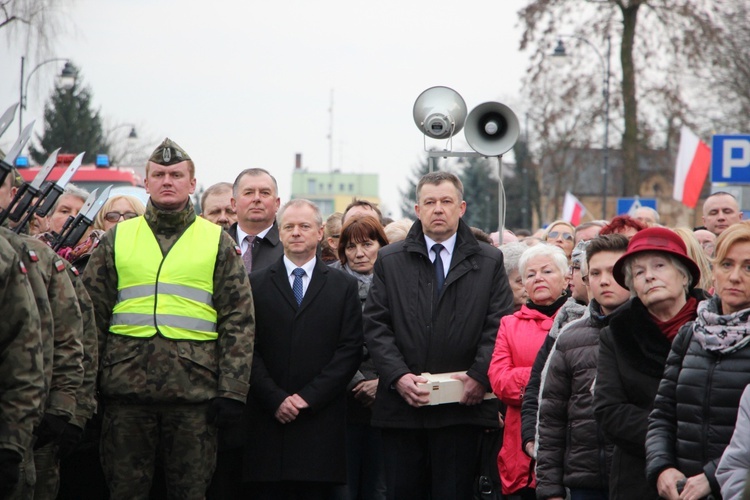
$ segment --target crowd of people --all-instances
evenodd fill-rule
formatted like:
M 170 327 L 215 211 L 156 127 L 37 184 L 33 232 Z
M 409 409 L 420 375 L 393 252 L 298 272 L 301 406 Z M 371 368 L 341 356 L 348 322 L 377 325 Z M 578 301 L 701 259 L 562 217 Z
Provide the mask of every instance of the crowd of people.
M 229 499 L 414 500 L 467 499 L 750 499 L 750 325 L 750 228 L 731 193 L 715 192 L 704 201 L 702 228 L 662 227 L 657 211 L 643 207 L 630 215 L 575 225 L 558 219 L 535 233 L 523 230 L 487 234 L 463 222 L 467 204 L 460 179 L 448 172 L 426 173 L 416 186 L 415 220 L 389 221 L 370 201 L 358 200 L 325 220 L 317 204 L 300 198 L 282 204 L 275 177 L 265 169 L 251 168 L 202 192 L 199 215 L 190 199 L 196 189 L 196 167 L 186 150 L 167 138 L 153 152 L 146 166 L 147 205 L 132 196 L 112 196 L 103 206 L 90 229 L 69 247 L 51 249 L 67 220 L 81 210 L 89 193 L 70 185 L 46 217 L 34 216 L 21 235 L 4 221 L 0 241 L 0 499 Z M 0 210 L 8 209 L 22 181 L 10 174 L 0 185 Z M 438 398 L 454 383 L 459 389 L 446 400 Z

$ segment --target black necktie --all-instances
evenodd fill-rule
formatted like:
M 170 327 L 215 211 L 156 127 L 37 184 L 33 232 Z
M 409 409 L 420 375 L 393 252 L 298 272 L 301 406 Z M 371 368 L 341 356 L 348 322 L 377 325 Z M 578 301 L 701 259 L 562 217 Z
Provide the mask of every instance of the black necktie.
M 435 272 L 436 276 L 437 294 L 440 295 L 443 285 L 445 281 L 445 275 L 442 257 L 441 256 L 441 252 L 445 246 L 439 243 L 432 246 L 432 250 L 436 256 L 434 262 Z

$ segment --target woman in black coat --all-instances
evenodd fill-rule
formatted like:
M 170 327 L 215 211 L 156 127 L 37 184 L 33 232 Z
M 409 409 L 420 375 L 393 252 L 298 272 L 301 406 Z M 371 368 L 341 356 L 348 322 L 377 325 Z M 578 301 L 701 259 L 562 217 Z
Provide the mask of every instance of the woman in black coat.
M 722 498 L 715 474 L 719 459 L 731 439 L 743 390 L 750 382 L 750 265 L 750 227 L 744 224 L 736 224 L 724 231 L 717 241 L 713 272 L 716 296 L 700 303 L 696 320 L 682 328 L 672 346 L 649 420 L 647 440 L 647 475 L 662 497 L 668 499 L 700 499 L 712 494 L 716 498 Z
M 616 262 L 613 272 L 618 283 L 631 291 L 632 299 L 613 315 L 608 326 L 602 331 L 594 397 L 595 416 L 605 434 L 615 445 L 610 473 L 610 500 L 659 499 L 656 489 L 645 480 L 645 442 L 649 415 L 672 341 L 681 326 L 695 318 L 695 312 L 702 293 L 694 288 L 700 277 L 700 269 L 687 255 L 685 244 L 675 232 L 665 228 L 655 227 L 640 231 L 631 239 L 627 252 Z

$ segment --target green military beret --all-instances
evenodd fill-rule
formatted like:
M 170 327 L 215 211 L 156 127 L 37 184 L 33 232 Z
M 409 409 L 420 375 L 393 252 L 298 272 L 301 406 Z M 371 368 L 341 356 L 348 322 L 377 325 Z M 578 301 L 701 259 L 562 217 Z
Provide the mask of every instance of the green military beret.
M 190 156 L 178 145 L 169 138 L 165 138 L 163 142 L 156 148 L 150 157 L 149 161 L 160 165 L 167 166 L 173 165 L 184 161 L 191 160 Z

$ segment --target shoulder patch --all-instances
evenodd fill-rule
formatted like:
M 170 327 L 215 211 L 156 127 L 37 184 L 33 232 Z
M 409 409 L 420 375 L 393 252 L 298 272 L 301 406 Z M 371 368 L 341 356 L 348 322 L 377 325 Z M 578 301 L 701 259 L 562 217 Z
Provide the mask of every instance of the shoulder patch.
M 71 265 L 70 268 L 70 272 L 76 276 L 79 276 L 80 274 L 76 267 Z
M 93 244 L 92 250 L 98 247 L 99 243 L 100 243 L 100 239 L 98 238 L 96 238 Z
M 28 250 L 28 252 L 29 258 L 31 262 L 38 262 L 39 259 L 38 256 L 34 250 Z
M 25 275 L 26 273 L 27 275 L 27 269 L 23 262 L 21 261 L 19 261 L 19 265 L 21 273 Z
M 54 265 L 57 271 L 60 272 L 61 272 L 65 269 L 65 265 L 63 261 L 62 260 L 58 260 L 54 262 Z
M 241 249 L 239 245 L 235 245 L 234 248 L 237 255 L 241 256 L 242 254 Z

